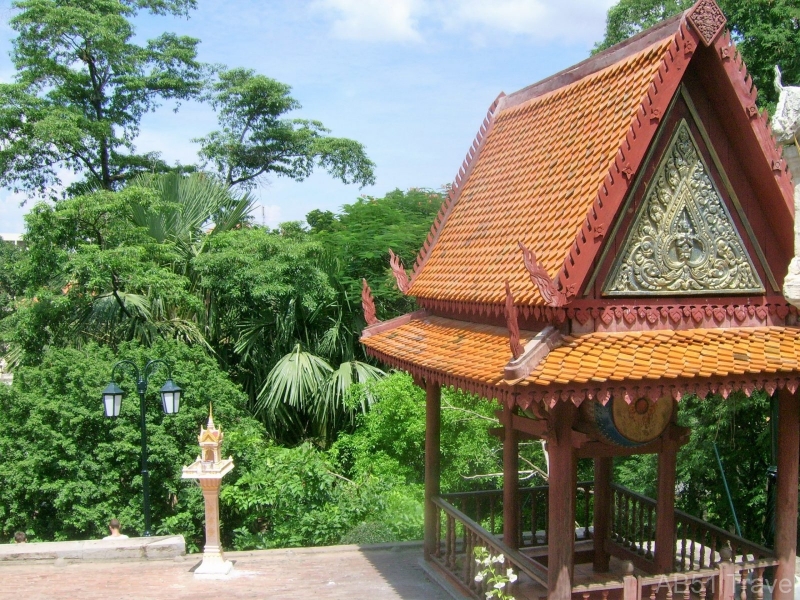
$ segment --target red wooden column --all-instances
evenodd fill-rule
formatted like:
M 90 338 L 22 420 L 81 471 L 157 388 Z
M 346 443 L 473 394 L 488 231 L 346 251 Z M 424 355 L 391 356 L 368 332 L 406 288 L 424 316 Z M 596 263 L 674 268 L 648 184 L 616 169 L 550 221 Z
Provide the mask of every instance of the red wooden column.
M 513 408 L 505 405 L 503 409 L 504 432 L 503 455 L 503 538 L 506 545 L 514 549 L 519 549 L 519 539 L 518 470 L 518 434 L 513 428 Z
M 425 385 L 426 393 L 426 426 L 425 449 L 425 491 L 424 534 L 424 556 L 426 560 L 430 560 L 431 555 L 435 554 L 437 549 L 436 529 L 438 516 L 437 507 L 431 502 L 432 498 L 438 496 L 440 492 L 440 419 L 441 390 L 439 385 L 428 380 Z
M 572 585 L 574 554 L 575 522 L 575 497 L 576 491 L 573 485 L 576 467 L 576 457 L 572 442 L 572 427 L 577 408 L 570 402 L 559 401 L 551 411 L 552 429 L 548 438 L 549 467 L 548 546 L 548 600 L 570 600 L 572 595 Z
M 676 469 L 678 445 L 669 436 L 665 434 L 662 452 L 658 454 L 658 482 L 654 560 L 654 566 L 657 573 L 669 573 L 674 571 L 675 555 L 675 495 Z
M 772 594 L 775 600 L 793 600 L 794 594 L 795 562 L 796 558 L 798 499 L 798 470 L 800 466 L 800 399 L 797 394 L 783 388 L 779 393 L 778 449 L 777 472 L 775 552 L 779 562 L 775 572 L 775 587 Z
M 594 561 L 593 568 L 595 572 L 609 572 L 610 558 L 607 547 L 607 541 L 610 532 L 611 510 L 611 485 L 613 458 L 609 457 L 599 457 L 594 459 L 594 514 L 593 519 Z

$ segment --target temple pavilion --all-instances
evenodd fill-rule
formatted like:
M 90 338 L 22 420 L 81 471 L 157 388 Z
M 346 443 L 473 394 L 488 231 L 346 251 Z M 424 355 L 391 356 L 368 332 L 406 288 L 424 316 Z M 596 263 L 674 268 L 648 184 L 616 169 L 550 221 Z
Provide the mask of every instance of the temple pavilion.
M 362 292 L 367 323 L 361 340 L 373 357 L 411 373 L 427 394 L 425 559 L 467 596 L 483 597 L 471 557 L 476 545 L 504 555 L 520 576 L 515 588 L 518 599 L 536 588 L 550 599 L 585 598 L 761 598 L 768 583 L 779 600 L 793 598 L 798 505 L 800 341 L 797 312 L 782 296 L 783 279 L 793 255 L 793 181 L 756 99 L 757 92 L 728 31 L 724 15 L 713 0 L 700 0 L 691 9 L 564 71 L 510 95 L 500 94 L 491 107 L 409 276 L 394 254 L 392 268 L 402 293 L 415 297 L 420 310 L 386 322 L 377 321 L 367 281 Z M 748 393 L 760 388 L 777 397 L 779 424 L 775 548 L 766 548 L 675 509 L 676 455 L 692 433 L 676 424 L 677 402 L 688 393 L 722 403 L 734 389 Z M 453 386 L 500 402 L 505 473 L 503 490 L 441 496 L 439 488 L 440 386 Z M 657 499 L 643 497 L 612 483 L 612 457 L 646 453 L 658 454 Z M 546 440 L 550 471 L 548 487 L 521 489 L 518 483 L 518 444 L 521 439 Z M 594 459 L 594 482 L 576 482 L 577 459 Z

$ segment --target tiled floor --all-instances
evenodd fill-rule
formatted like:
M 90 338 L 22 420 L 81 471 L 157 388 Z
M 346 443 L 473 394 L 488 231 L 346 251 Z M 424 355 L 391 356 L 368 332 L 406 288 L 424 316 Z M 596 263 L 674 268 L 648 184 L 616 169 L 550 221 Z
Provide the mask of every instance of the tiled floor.
M 246 553 L 226 553 L 226 558 L 235 561 L 234 575 L 222 580 L 198 579 L 190 571 L 199 561 L 199 555 L 187 556 L 181 561 L 68 563 L 64 565 L 20 563 L 0 563 L 0 598 L 19 600 L 72 600 L 121 599 L 154 600 L 159 599 L 182 600 L 255 599 L 376 600 L 449 600 L 449 596 L 425 574 L 418 562 L 422 555 L 421 546 L 417 544 L 375 549 L 360 549 L 350 546 L 311 549 L 277 550 Z

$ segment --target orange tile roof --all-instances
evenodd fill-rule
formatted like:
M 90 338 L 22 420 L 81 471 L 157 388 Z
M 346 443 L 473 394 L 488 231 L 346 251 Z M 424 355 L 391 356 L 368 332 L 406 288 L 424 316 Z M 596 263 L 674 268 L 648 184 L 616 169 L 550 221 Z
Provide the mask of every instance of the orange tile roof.
M 790 374 L 795 378 L 800 370 L 800 327 L 773 326 L 753 328 L 654 330 L 613 333 L 599 332 L 564 338 L 564 344 L 550 352 L 528 377 L 514 384 L 517 392 L 532 391 L 541 395 L 552 394 L 554 390 L 598 397 L 598 390 L 642 386 L 661 387 L 687 390 L 688 382 L 707 381 L 730 382 L 740 387 L 748 382 L 775 380 Z M 507 329 L 433 316 L 425 316 L 373 334 L 367 329 L 362 341 L 370 354 L 390 364 L 423 376 L 429 373 L 442 374 L 442 381 L 489 396 L 506 396 L 513 389 L 503 378 L 504 368 L 511 359 Z M 536 333 L 523 330 L 520 343 L 527 344 Z
M 777 327 L 640 331 L 617 333 L 596 333 L 566 338 L 564 345 L 552 351 L 520 385 L 576 384 L 687 378 L 701 378 L 796 372 L 800 369 L 800 327 Z
M 673 38 L 676 30 L 665 30 L 665 38 L 615 64 L 544 95 L 505 109 L 501 105 L 459 196 L 420 272 L 415 275 L 409 294 L 424 298 L 475 303 L 503 303 L 505 280 L 509 279 L 517 304 L 543 304 L 543 300 L 527 274 L 518 245 L 520 241 L 535 252 L 539 262 L 553 278 L 557 275 L 588 213 Z
M 361 340 L 373 355 L 393 365 L 410 370 L 414 367 L 445 373 L 484 384 L 494 385 L 503 380 L 503 369 L 511 357 L 508 329 L 504 328 L 432 316 L 428 316 L 371 336 L 368 328 Z M 535 334 L 531 332 L 521 331 L 521 344 L 526 344 Z

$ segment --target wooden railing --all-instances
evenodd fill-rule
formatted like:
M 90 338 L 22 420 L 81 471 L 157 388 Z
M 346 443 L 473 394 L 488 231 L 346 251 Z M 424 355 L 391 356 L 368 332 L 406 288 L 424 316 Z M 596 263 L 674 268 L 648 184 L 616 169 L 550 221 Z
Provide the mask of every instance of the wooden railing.
M 625 600 L 625 589 L 624 580 L 613 580 L 603 583 L 595 583 L 584 585 L 573 586 L 572 595 L 573 600 Z
M 637 578 L 637 589 L 636 600 L 654 600 L 661 598 L 672 600 L 696 598 L 712 600 L 718 596 L 717 591 L 722 572 L 720 569 L 707 569 L 685 573 L 675 573 L 664 575 L 659 575 Z
M 518 539 L 521 547 L 547 546 L 548 514 L 548 485 L 519 489 L 520 514 Z M 494 535 L 502 534 L 503 490 L 485 490 L 444 494 L 440 497 L 482 526 Z M 591 537 L 591 527 L 593 519 L 593 482 L 579 482 L 576 488 L 576 522 L 578 539 L 587 539 Z
M 675 515 L 676 537 L 676 552 L 675 571 L 684 572 L 715 568 L 720 559 L 720 549 L 730 546 L 734 560 L 757 560 L 769 558 L 774 554 L 770 550 L 677 509 Z M 641 561 L 652 562 L 655 545 L 656 511 L 656 501 L 612 483 L 612 515 L 611 542 L 626 551 L 632 552 L 635 557 L 624 554 L 620 558 L 638 558 L 637 567 L 648 569 Z
M 684 572 L 699 569 L 715 567 L 719 561 L 721 549 L 728 546 L 732 549 L 734 561 L 756 561 L 773 557 L 774 553 L 769 549 L 747 540 L 686 513 L 676 510 L 675 514 L 677 547 L 676 570 Z
M 612 512 L 610 536 L 610 541 L 646 561 L 652 561 L 655 543 L 656 515 L 656 501 L 616 484 L 612 484 Z
M 483 546 L 493 555 L 503 555 L 508 566 L 520 574 L 524 574 L 532 580 L 547 587 L 547 572 L 546 568 L 508 547 L 495 535 L 474 521 L 440 496 L 432 500 L 438 511 L 436 538 L 436 550 L 431 558 L 467 592 L 476 598 L 484 598 L 485 591 L 481 582 L 476 582 L 477 565 L 474 559 L 474 548 Z
M 763 600 L 764 570 L 777 564 L 772 551 L 681 511 L 675 510 L 675 572 L 667 575 L 628 576 L 624 578 L 573 587 L 572 600 L 686 600 L 690 599 Z M 508 547 L 501 541 L 502 525 L 502 490 L 445 494 L 433 501 L 439 511 L 436 552 L 432 559 L 476 598 L 482 598 L 484 591 L 474 579 L 477 565 L 471 556 L 475 547 L 484 546 L 493 554 L 503 554 L 515 570 L 546 586 L 547 569 L 539 563 Z M 656 501 L 612 483 L 610 554 L 629 561 L 645 573 L 652 572 L 655 546 Z M 521 548 L 547 545 L 548 486 L 519 489 L 521 512 L 519 537 Z M 593 482 L 578 483 L 576 494 L 576 535 L 579 539 L 591 537 L 590 527 L 593 517 Z
M 574 586 L 572 596 L 573 600 L 727 600 L 763 600 L 765 584 L 764 570 L 777 564 L 777 559 L 764 559 L 756 561 L 733 563 L 730 559 L 730 550 L 726 558 L 721 558 L 714 569 L 702 569 L 688 572 L 636 577 L 630 574 L 622 579 L 587 585 Z
M 764 597 L 764 590 L 765 584 L 764 573 L 766 569 L 777 565 L 778 561 L 774 558 L 768 558 L 747 562 L 735 563 L 733 575 L 736 586 L 733 597 L 737 600 L 762 600 Z

